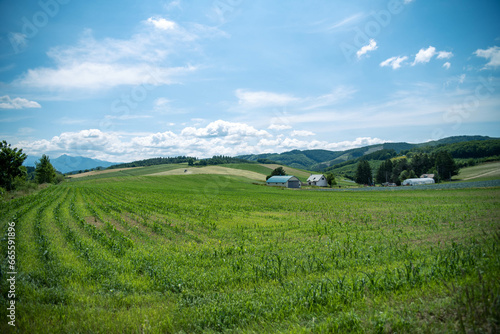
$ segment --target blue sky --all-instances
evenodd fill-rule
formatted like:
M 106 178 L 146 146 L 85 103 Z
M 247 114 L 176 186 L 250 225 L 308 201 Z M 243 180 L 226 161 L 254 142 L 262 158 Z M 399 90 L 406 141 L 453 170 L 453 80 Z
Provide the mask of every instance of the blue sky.
M 45 0 L 29 2 L 0 0 L 0 138 L 34 156 L 46 154 L 54 158 L 62 154 L 76 155 L 118 162 L 161 156 L 190 155 L 200 157 L 286 151 L 294 149 L 320 149 L 339 150 L 391 141 L 422 142 L 454 135 L 484 135 L 500 137 L 500 5 L 499 1 L 426 1 L 422 0 L 294 1 L 227 0 L 201 1 L 144 1 L 132 0 L 110 1 Z

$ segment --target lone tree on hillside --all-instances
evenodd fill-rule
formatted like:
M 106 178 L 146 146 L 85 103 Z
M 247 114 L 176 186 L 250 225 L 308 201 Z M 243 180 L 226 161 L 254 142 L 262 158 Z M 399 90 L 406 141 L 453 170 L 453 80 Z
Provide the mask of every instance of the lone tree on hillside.
M 50 162 L 49 156 L 43 155 L 39 162 L 37 164 L 36 162 L 35 176 L 36 180 L 39 184 L 44 183 L 50 183 L 54 181 L 56 177 L 56 171 L 55 169 Z
M 22 153 L 22 149 L 12 148 L 5 140 L 0 143 L 0 187 L 3 187 L 7 190 L 12 190 L 14 187 L 14 179 L 17 177 L 21 177 L 25 176 L 26 172 L 26 168 L 22 166 L 23 163 L 27 156 L 26 154 Z
M 272 171 L 271 174 L 266 177 L 266 180 L 273 176 L 279 176 L 286 175 L 286 172 L 283 167 L 278 167 Z
M 365 160 L 361 160 L 358 164 L 355 177 L 355 182 L 359 184 L 372 184 L 373 178 L 372 180 L 372 175 L 371 168 L 369 162 Z

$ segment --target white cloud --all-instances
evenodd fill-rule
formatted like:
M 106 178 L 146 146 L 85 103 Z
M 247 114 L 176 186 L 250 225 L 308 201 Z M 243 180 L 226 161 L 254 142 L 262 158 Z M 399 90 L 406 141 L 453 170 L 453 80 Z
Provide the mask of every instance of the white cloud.
M 416 56 L 415 57 L 414 63 L 411 65 L 414 65 L 418 63 L 428 63 L 435 54 L 436 56 L 436 48 L 431 46 L 430 46 L 426 49 L 420 49 Z
M 166 20 L 167 19 L 161 18 L 155 18 L 152 17 L 148 18 L 147 22 L 151 24 L 156 28 L 162 30 L 173 30 L 177 28 L 177 24 L 175 22 Z
M 479 49 L 474 52 L 475 55 L 486 59 L 490 61 L 485 65 L 484 69 L 485 68 L 494 67 L 500 66 L 500 47 L 496 46 L 485 49 Z
M 7 95 L 0 97 L 0 109 L 15 109 L 36 108 L 41 108 L 41 105 L 39 103 L 22 98 L 17 97 L 12 99 Z
M 196 70 L 193 66 L 171 68 L 159 67 L 152 67 L 146 64 L 127 65 L 115 64 L 93 63 L 74 63 L 55 68 L 41 68 L 30 70 L 17 81 L 18 84 L 37 88 L 56 89 L 81 89 L 94 90 L 107 89 L 121 85 L 131 85 L 156 86 L 177 83 L 180 78 Z
M 19 142 L 17 146 L 26 148 L 26 153 L 36 155 L 47 154 L 55 156 L 65 153 L 74 156 L 82 156 L 117 162 L 130 161 L 160 156 L 188 155 L 203 158 L 221 154 L 233 156 L 243 154 L 256 154 L 264 152 L 281 152 L 292 149 L 333 149 L 337 150 L 382 143 L 381 139 L 368 137 L 358 138 L 353 141 L 345 141 L 336 143 L 316 140 L 302 140 L 293 137 L 311 136 L 315 133 L 305 130 L 294 131 L 290 137 L 283 134 L 271 136 L 267 131 L 255 128 L 247 124 L 217 120 L 202 128 L 186 127 L 178 133 L 172 131 L 144 134 L 122 134 L 114 132 L 105 132 L 95 129 L 84 130 L 79 132 L 65 132 L 48 140 L 26 141 Z
M 451 52 L 443 51 L 439 51 L 437 54 L 437 59 L 448 59 L 452 57 L 453 57 L 453 53 Z
M 404 0 L 404 4 L 408 4 L 414 1 L 415 0 Z
M 250 108 L 254 108 L 274 106 L 284 106 L 291 103 L 300 101 L 300 99 L 288 94 L 280 94 L 271 92 L 259 91 L 248 91 L 241 89 L 237 89 L 235 94 L 239 100 L 239 105 Z
M 428 63 L 435 55 L 437 59 L 448 59 L 454 56 L 452 52 L 444 51 L 436 51 L 436 47 L 430 46 L 426 49 L 421 48 L 417 54 L 416 54 L 414 62 L 413 61 L 412 66 L 416 65 L 418 63 Z
M 49 50 L 47 54 L 56 66 L 41 67 L 30 69 L 15 80 L 13 84 L 44 89 L 59 90 L 77 89 L 82 90 L 99 90 L 106 89 L 121 85 L 167 85 L 181 82 L 184 77 L 196 71 L 197 67 L 181 60 L 176 66 L 169 58 L 172 53 L 176 53 L 176 59 L 188 59 L 187 55 L 201 52 L 196 40 L 203 38 L 211 38 L 224 36 L 223 32 L 216 28 L 196 24 L 192 24 L 185 28 L 174 22 L 161 18 L 148 18 L 140 27 L 139 32 L 133 35 L 128 39 L 116 39 L 110 38 L 96 39 L 90 30 L 85 30 L 81 37 L 74 45 L 55 47 Z M 187 57 L 178 57 L 183 54 Z
M 374 39 L 370 39 L 369 44 L 364 46 L 359 50 L 357 52 L 357 57 L 360 58 L 361 58 L 361 56 L 367 53 L 367 52 L 376 50 L 378 48 L 377 45 L 376 41 Z
M 268 129 L 273 130 L 285 130 L 293 128 L 291 127 L 293 126 L 282 124 L 276 124 L 272 123 L 268 128 Z
M 182 136 L 205 137 L 205 138 L 218 137 L 265 137 L 270 136 L 268 132 L 264 130 L 258 130 L 253 127 L 243 123 L 237 123 L 229 122 L 221 120 L 216 121 L 212 122 L 203 128 L 188 127 L 182 130 L 181 134 Z
M 37 155 L 46 154 L 55 154 L 70 153 L 74 156 L 79 155 L 93 157 L 100 157 L 114 155 L 120 155 L 126 153 L 129 148 L 127 144 L 122 142 L 116 134 L 103 132 L 97 129 L 90 129 L 77 132 L 65 132 L 48 140 L 44 139 L 30 142 L 25 141 L 21 141 L 18 145 L 22 147 L 26 147 L 26 151 L 31 154 Z
M 293 130 L 291 134 L 292 137 L 299 136 L 304 137 L 317 135 L 315 133 L 310 131 L 304 130 Z
M 451 63 L 449 62 L 445 62 L 443 65 L 444 68 L 449 69 L 451 67 Z
M 380 66 L 383 67 L 389 66 L 393 68 L 394 70 L 400 68 L 402 63 L 409 58 L 406 56 L 402 56 L 404 57 L 392 57 L 380 63 Z

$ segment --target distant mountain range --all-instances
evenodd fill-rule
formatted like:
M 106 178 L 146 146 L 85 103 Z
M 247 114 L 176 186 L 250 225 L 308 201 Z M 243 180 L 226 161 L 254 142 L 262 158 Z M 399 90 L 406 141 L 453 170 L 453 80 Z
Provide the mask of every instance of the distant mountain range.
M 237 157 L 248 161 L 269 162 L 274 162 L 286 165 L 295 168 L 317 171 L 351 160 L 382 150 L 394 150 L 398 154 L 402 151 L 410 150 L 415 148 L 424 147 L 432 147 L 448 145 L 465 142 L 474 141 L 481 141 L 495 139 L 487 136 L 455 136 L 433 141 L 416 144 L 412 144 L 404 142 L 396 143 L 387 143 L 362 147 L 343 151 L 313 150 L 293 150 L 288 152 L 250 155 L 242 155 Z
M 103 167 L 106 168 L 113 165 L 118 164 L 111 162 L 105 161 L 78 156 L 74 157 L 64 154 L 57 158 L 53 159 L 51 157 L 50 161 L 56 170 L 64 174 L 65 173 L 82 170 L 88 170 L 99 167 Z M 34 157 L 28 155 L 28 157 L 25 161 L 24 166 L 35 166 L 35 163 L 39 161 L 41 157 Z

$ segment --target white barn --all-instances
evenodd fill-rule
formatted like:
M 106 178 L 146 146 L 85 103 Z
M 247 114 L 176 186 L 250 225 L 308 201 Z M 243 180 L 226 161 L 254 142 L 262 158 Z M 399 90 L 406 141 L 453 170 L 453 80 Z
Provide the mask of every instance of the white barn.
M 411 178 L 403 181 L 402 184 L 404 186 L 408 185 L 412 186 L 415 185 L 430 184 L 434 184 L 435 182 L 433 178 Z
M 266 182 L 267 185 L 272 186 L 277 186 L 289 188 L 301 188 L 301 183 L 299 179 L 297 177 L 289 175 L 284 175 L 286 176 L 273 176 L 269 178 Z
M 308 185 L 327 187 L 328 185 L 328 183 L 326 177 L 322 174 L 313 174 L 307 179 Z

